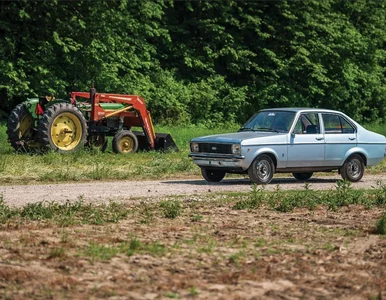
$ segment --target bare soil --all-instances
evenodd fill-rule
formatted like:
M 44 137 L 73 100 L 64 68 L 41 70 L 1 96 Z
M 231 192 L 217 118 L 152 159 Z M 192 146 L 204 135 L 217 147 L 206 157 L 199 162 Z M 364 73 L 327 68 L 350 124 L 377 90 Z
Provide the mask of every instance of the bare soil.
M 380 208 L 365 209 L 361 206 L 348 206 L 333 212 L 318 206 L 316 210 L 298 209 L 290 213 L 281 213 L 266 207 L 250 210 L 235 210 L 231 208 L 238 199 L 228 200 L 215 192 L 229 190 L 248 191 L 251 183 L 245 180 L 229 179 L 222 184 L 207 184 L 200 180 L 184 180 L 169 182 L 145 182 L 93 183 L 54 185 L 49 194 L 43 197 L 39 186 L 31 186 L 29 195 L 22 192 L 26 187 L 2 186 L 0 190 L 6 202 L 23 205 L 13 199 L 39 200 L 67 200 L 60 195 L 68 194 L 75 198 L 84 193 L 83 186 L 89 186 L 93 196 L 98 200 L 120 199 L 130 207 L 131 214 L 124 220 L 99 226 L 81 225 L 62 228 L 47 221 L 27 221 L 5 224 L 0 227 L 0 299 L 283 299 L 386 299 L 386 238 L 374 233 L 376 223 L 385 210 Z M 183 206 L 181 215 L 174 219 L 165 218 L 155 201 L 168 199 L 170 194 L 179 195 Z M 302 189 L 304 184 L 295 183 L 292 179 L 278 178 L 267 189 L 276 189 L 279 182 L 281 189 L 294 188 Z M 332 189 L 335 185 L 333 177 L 323 178 L 311 180 L 311 188 Z M 384 179 L 385 175 L 375 177 L 367 176 L 353 187 L 376 185 L 376 181 Z M 101 186 L 110 192 L 101 195 L 98 190 Z M 141 189 L 143 194 L 135 194 L 136 186 Z

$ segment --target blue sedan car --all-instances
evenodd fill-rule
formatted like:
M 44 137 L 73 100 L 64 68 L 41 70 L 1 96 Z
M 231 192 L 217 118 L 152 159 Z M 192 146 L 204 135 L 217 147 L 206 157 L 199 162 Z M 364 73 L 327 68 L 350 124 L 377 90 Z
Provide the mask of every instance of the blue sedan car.
M 190 156 L 199 167 L 204 178 L 210 182 L 220 182 L 227 173 L 248 174 L 252 182 L 259 184 L 268 184 L 272 179 L 274 173 L 292 173 L 295 178 L 303 181 L 311 178 L 314 172 L 326 172 L 336 170 L 340 173 L 343 179 L 353 182 L 359 181 L 363 177 L 365 167 L 375 165 L 382 161 L 385 155 L 386 138 L 382 135 L 367 130 L 342 112 L 324 109 L 300 108 L 263 109 L 251 117 L 239 131 L 235 133 L 214 135 L 194 138 L 190 143 Z

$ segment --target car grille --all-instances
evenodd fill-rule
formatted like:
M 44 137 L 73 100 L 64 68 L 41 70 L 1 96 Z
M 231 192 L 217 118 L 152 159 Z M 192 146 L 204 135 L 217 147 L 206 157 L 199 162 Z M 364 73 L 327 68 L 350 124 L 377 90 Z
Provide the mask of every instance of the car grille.
M 205 143 L 200 143 L 199 146 L 199 152 L 208 153 L 215 153 L 228 154 L 232 154 L 231 147 L 233 146 L 230 144 L 223 144 Z

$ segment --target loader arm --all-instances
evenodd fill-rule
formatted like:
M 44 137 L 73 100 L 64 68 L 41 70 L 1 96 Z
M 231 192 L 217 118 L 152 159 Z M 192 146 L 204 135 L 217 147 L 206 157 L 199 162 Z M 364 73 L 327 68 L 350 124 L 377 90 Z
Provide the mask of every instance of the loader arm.
M 145 101 L 140 96 L 136 95 L 113 94 L 99 93 L 94 93 L 91 102 L 91 116 L 90 121 L 94 122 L 98 122 L 106 118 L 117 115 L 126 117 L 134 120 L 134 125 L 142 126 L 150 147 L 151 149 L 155 149 L 155 139 L 156 137 L 151 117 L 149 112 L 146 107 Z M 90 99 L 90 93 L 84 92 L 72 92 L 70 95 L 71 103 L 76 103 L 77 97 L 81 98 Z M 115 111 L 102 108 L 101 103 L 114 103 L 123 104 L 124 107 Z M 135 122 L 136 117 L 140 122 Z M 131 110 L 135 109 L 136 113 Z

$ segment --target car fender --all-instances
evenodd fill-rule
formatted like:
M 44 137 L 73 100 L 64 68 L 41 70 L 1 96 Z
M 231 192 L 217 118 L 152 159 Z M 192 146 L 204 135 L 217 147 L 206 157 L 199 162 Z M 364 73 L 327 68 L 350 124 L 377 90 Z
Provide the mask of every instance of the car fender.
M 341 164 L 342 166 L 347 159 L 347 158 L 354 154 L 359 154 L 365 157 L 364 162 L 366 166 L 367 158 L 369 156 L 368 152 L 364 149 L 359 147 L 355 147 L 350 149 L 346 152 L 346 153 L 342 161 L 341 160 Z
M 264 148 L 252 149 L 248 151 L 245 156 L 246 168 L 248 169 L 252 163 L 259 155 L 266 154 L 274 156 L 275 160 L 274 158 L 275 168 L 277 163 L 278 165 L 280 161 L 278 157 L 279 157 L 277 153 L 274 149 L 266 147 L 262 147 Z

